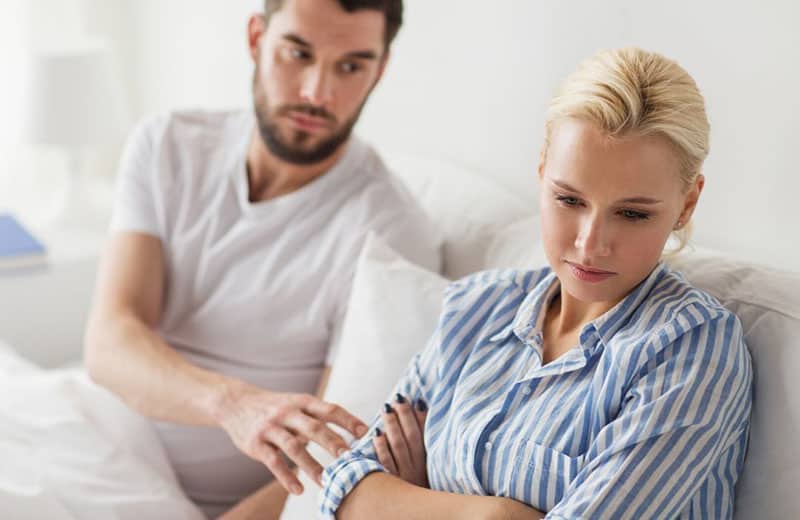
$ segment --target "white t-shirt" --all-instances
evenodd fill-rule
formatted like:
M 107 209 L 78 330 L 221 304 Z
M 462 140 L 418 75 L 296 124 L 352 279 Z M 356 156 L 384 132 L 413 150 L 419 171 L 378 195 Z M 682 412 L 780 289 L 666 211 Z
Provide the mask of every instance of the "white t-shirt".
M 139 231 L 161 238 L 166 269 L 162 314 L 158 329 L 163 338 L 192 363 L 276 391 L 314 393 L 324 365 L 334 357 L 331 346 L 344 313 L 356 262 L 367 233 L 373 230 L 409 259 L 434 271 L 439 269 L 439 232 L 370 147 L 352 137 L 343 156 L 331 170 L 295 192 L 262 202 L 249 203 L 245 157 L 255 122 L 251 111 L 233 112 L 182 112 L 157 117 L 140 126 L 130 139 L 121 164 L 116 205 L 112 221 L 113 231 Z M 177 474 L 189 496 L 214 513 L 255 490 L 272 478 L 264 466 L 241 454 L 222 430 L 156 422 L 157 429 Z

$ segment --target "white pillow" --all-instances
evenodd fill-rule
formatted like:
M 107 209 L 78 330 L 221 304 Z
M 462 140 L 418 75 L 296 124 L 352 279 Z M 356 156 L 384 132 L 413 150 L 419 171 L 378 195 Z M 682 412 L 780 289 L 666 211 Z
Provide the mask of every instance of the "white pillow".
M 405 370 L 412 356 L 423 348 L 435 328 L 441 308 L 443 292 L 448 283 L 444 277 L 407 262 L 376 236 L 370 236 L 367 240 L 358 263 L 346 317 L 343 326 L 339 353 L 334 363 L 324 399 L 341 405 L 369 424 Z M 300 476 L 306 492 L 300 496 L 292 496 L 288 499 L 281 519 L 286 520 L 310 519 L 317 517 L 319 488 L 310 479 Z M 324 464 L 331 462 L 333 458 L 316 445 L 310 445 L 309 452 Z
M 754 367 L 754 399 L 749 445 L 743 472 L 737 485 L 735 518 L 797 518 L 800 513 L 800 495 L 797 491 L 797 484 L 800 480 L 800 450 L 796 447 L 800 435 L 800 390 L 797 383 L 800 372 L 800 274 L 785 272 L 734 260 L 728 255 L 704 249 L 689 250 L 668 261 L 674 268 L 684 273 L 690 282 L 713 295 L 741 319 Z
M 444 234 L 443 255 L 443 273 L 447 278 L 456 279 L 485 267 L 485 257 L 487 246 L 495 233 L 510 223 L 528 214 L 538 206 L 538 199 L 533 196 L 522 196 L 504 187 L 493 178 L 491 174 L 462 166 L 453 161 L 417 154 L 409 154 L 397 149 L 382 147 L 380 152 L 390 169 L 404 181 L 415 198 L 432 218 Z
M 5 517 L 19 519 L 111 519 L 168 518 L 198 520 L 205 517 L 183 494 L 157 437 L 148 421 L 132 411 L 112 394 L 91 382 L 82 369 L 42 370 L 23 360 L 10 348 L 0 344 L 0 456 L 3 468 L 0 472 L 0 509 Z

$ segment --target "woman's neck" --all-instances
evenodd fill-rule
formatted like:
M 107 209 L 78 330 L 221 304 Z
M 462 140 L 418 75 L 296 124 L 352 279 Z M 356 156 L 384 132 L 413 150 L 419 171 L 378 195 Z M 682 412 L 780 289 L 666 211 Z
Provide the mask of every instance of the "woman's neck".
M 576 345 L 581 331 L 585 325 L 603 314 L 612 308 L 617 302 L 584 302 L 574 297 L 562 289 L 547 305 L 543 328 L 544 352 L 542 364 L 545 364 L 559 357 Z

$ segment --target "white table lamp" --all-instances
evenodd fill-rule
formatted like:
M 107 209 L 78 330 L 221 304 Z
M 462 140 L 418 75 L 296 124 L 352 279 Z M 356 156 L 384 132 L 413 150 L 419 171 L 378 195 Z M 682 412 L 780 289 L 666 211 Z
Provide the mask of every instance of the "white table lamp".
M 102 146 L 118 143 L 124 129 L 124 112 L 118 83 L 113 75 L 110 54 L 103 45 L 75 50 L 35 55 L 31 59 L 21 133 L 23 142 L 35 145 L 45 145 L 61 147 L 66 151 L 68 159 L 68 186 L 58 218 L 75 219 L 76 213 L 86 209 L 84 175 L 86 153 Z

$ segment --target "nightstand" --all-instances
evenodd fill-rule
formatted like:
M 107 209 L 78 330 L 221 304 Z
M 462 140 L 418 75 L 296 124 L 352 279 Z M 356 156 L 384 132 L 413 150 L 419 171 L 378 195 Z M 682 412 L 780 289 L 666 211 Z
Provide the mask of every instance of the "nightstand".
M 5 341 L 24 357 L 43 367 L 52 367 L 79 362 L 82 356 L 82 340 L 92 294 L 99 257 L 106 239 L 105 220 L 98 218 L 95 222 L 80 229 L 66 229 L 55 226 L 49 229 L 32 230 L 47 248 L 47 263 L 43 266 L 21 269 L 0 269 L 0 340 Z

